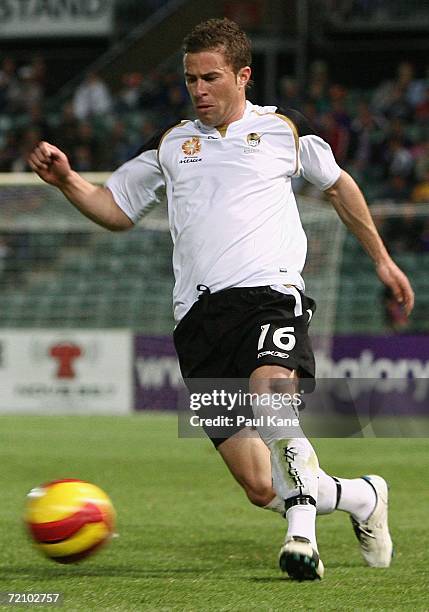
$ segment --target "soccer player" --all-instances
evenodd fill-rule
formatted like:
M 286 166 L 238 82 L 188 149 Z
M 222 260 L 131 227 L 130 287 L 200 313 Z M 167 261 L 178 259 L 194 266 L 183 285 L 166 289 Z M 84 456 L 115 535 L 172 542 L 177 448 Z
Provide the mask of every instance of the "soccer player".
M 186 83 L 197 119 L 182 121 L 148 143 L 137 156 L 114 172 L 104 187 L 92 185 L 71 169 L 66 155 L 54 145 L 42 141 L 29 157 L 30 166 L 43 180 L 59 188 L 77 209 L 101 226 L 117 232 L 131 228 L 166 192 L 174 250 L 173 264 L 176 283 L 173 298 L 177 326 L 173 335 L 184 379 L 247 378 L 252 394 L 271 397 L 286 384 L 294 385 L 299 377 L 314 378 L 314 359 L 308 337 L 308 327 L 315 305 L 305 294 L 301 274 L 306 254 L 306 240 L 291 187 L 291 177 L 301 175 L 325 193 L 342 220 L 360 241 L 373 261 L 378 278 L 390 289 L 407 314 L 412 311 L 414 298 L 408 279 L 390 258 L 374 225 L 363 196 L 353 179 L 338 166 L 328 144 L 314 134 L 299 112 L 251 104 L 245 97 L 251 74 L 251 49 L 246 35 L 233 21 L 213 19 L 196 26 L 184 40 L 184 69 Z M 324 571 L 318 552 L 315 529 L 316 511 L 327 514 L 337 508 L 349 513 L 366 563 L 374 567 L 388 567 L 393 550 L 387 522 L 387 485 L 379 475 L 346 480 L 329 476 L 320 469 L 315 451 L 301 429 L 262 424 L 252 437 L 242 427 L 231 428 L 226 437 L 210 436 L 226 464 L 253 504 L 285 514 L 288 525 L 279 560 L 281 569 L 297 580 L 321 579 Z M 257 417 L 265 411 L 258 403 L 254 408 Z

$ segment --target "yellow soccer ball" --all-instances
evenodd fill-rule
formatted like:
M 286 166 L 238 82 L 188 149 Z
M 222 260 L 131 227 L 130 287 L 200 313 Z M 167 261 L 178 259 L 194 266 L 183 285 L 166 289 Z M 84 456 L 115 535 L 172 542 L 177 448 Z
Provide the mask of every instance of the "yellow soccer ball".
M 65 479 L 49 482 L 31 490 L 27 496 L 27 502 L 25 514 L 25 522 L 36 547 L 49 558 L 60 563 L 71 563 L 79 561 L 91 555 L 111 539 L 114 532 L 116 514 L 111 501 L 104 491 L 91 483 L 75 479 Z

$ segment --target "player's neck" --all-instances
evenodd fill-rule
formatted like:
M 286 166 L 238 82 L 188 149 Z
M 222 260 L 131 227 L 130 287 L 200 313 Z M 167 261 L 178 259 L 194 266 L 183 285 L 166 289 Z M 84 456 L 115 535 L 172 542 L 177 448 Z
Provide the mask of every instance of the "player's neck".
M 237 106 L 235 110 L 220 124 L 215 126 L 219 131 L 224 130 L 231 124 L 243 118 L 245 112 L 246 106 L 246 100 L 244 97 Z

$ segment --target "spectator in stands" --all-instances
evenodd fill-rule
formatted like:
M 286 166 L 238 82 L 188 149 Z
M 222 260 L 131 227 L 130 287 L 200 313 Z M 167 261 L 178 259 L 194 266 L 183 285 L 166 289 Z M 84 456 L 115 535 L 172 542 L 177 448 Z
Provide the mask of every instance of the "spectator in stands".
M 425 219 L 422 233 L 420 237 L 422 247 L 422 251 L 429 253 L 429 219 Z
M 17 75 L 17 70 L 15 60 L 11 57 L 5 57 L 2 62 L 0 70 L 0 113 L 15 113 L 14 101 L 18 93 L 19 87 L 19 83 Z
M 179 117 L 186 113 L 189 101 L 186 89 L 182 76 L 175 72 L 170 71 L 163 77 L 163 97 L 161 106 L 164 107 L 166 113 L 169 114 L 171 120 L 174 121 Z
M 390 215 L 385 221 L 382 227 L 382 236 L 391 252 L 395 254 L 405 252 L 421 252 L 423 248 L 422 238 L 425 227 L 425 221 L 423 217 L 416 215 L 416 211 L 415 206 L 408 204 L 401 207 L 401 215 Z
M 415 107 L 415 111 L 414 118 L 419 125 L 423 126 L 427 129 L 429 122 L 429 84 L 424 89 L 421 98 L 419 102 Z
M 26 120 L 27 126 L 37 129 L 42 134 L 42 138 L 45 139 L 50 136 L 51 132 L 51 128 L 46 119 L 46 114 L 44 111 L 40 102 L 35 102 L 28 108 L 26 116 Z
M 327 65 L 324 61 L 316 60 L 310 65 L 309 78 L 306 95 L 308 100 L 315 104 L 318 112 L 322 113 L 330 110 L 329 97 L 329 78 Z
M 336 158 L 340 164 L 344 164 L 347 155 L 349 143 L 349 133 L 347 129 L 339 123 L 336 120 L 333 112 L 325 112 L 321 118 L 321 126 L 320 133 L 321 137 L 329 143 L 333 151 Z
M 295 78 L 288 76 L 284 76 L 280 79 L 279 88 L 279 107 L 284 109 L 288 108 L 299 109 L 301 108 L 302 102 L 299 90 L 299 86 L 297 81 Z
M 53 130 L 53 139 L 60 143 L 62 148 L 69 153 L 70 153 L 75 143 L 79 125 L 79 121 L 74 112 L 73 102 L 69 101 L 64 104 L 61 110 L 61 115 L 58 123 Z
M 37 144 L 42 139 L 42 135 L 38 129 L 34 127 L 28 127 L 23 133 L 19 147 L 19 153 L 11 165 L 11 172 L 27 172 L 31 171 L 27 161 L 29 153 Z
M 20 79 L 19 90 L 15 103 L 17 104 L 20 111 L 28 112 L 31 107 L 42 102 L 44 97 L 44 90 L 43 85 L 39 82 L 37 74 L 34 68 L 30 65 L 26 65 L 19 69 L 18 74 Z
M 410 201 L 411 191 L 407 181 L 403 176 L 399 175 L 390 176 L 387 184 L 384 189 L 380 193 L 380 199 L 384 201 L 394 203 L 406 203 Z
M 80 147 L 84 147 L 85 151 L 87 150 L 92 164 L 92 170 L 100 170 L 102 165 L 103 151 L 100 140 L 93 126 L 90 121 L 82 121 L 78 125 L 73 144 L 73 151 L 71 156 L 74 161 L 74 155 L 82 156 L 82 153 Z
M 106 114 L 112 110 L 112 98 L 108 87 L 98 74 L 94 72 L 89 72 L 82 84 L 77 87 L 74 95 L 73 102 L 74 114 L 79 120 L 84 120 L 94 116 Z
M 20 151 L 18 139 L 17 134 L 15 130 L 9 130 L 4 137 L 4 142 L 0 150 L 0 172 L 11 172 L 15 161 L 19 156 L 19 151 Z
M 420 104 L 424 96 L 425 82 L 423 79 L 417 79 L 415 76 L 415 67 L 410 61 L 405 61 L 400 63 L 398 67 L 397 78 L 398 85 L 405 91 L 405 96 L 406 100 L 411 107 L 414 108 Z
M 163 80 L 159 71 L 155 70 L 146 75 L 143 75 L 143 79 L 140 88 L 140 96 L 139 105 L 141 109 L 146 109 L 151 111 L 155 108 L 159 108 L 162 104 L 163 100 Z
M 132 157 L 133 152 L 127 132 L 125 123 L 120 120 L 116 120 L 112 128 L 109 138 L 109 146 L 106 151 L 107 153 L 102 162 L 102 169 L 107 171 L 110 170 L 115 169 L 127 161 Z
M 116 107 L 119 112 L 133 111 L 138 109 L 141 92 L 141 88 L 143 80 L 143 76 L 141 72 L 125 73 L 122 78 L 122 87 L 118 94 Z
M 418 182 L 412 190 L 411 199 L 413 203 L 424 203 L 429 204 L 429 169 L 427 169 L 421 181 Z
M 401 176 L 408 180 L 411 179 L 414 168 L 414 161 L 412 156 L 410 150 L 406 148 L 403 141 L 399 138 L 393 137 L 387 143 L 384 160 L 385 166 L 386 178 L 393 176 Z
M 337 84 L 336 84 L 329 87 L 330 106 L 334 118 L 337 124 L 341 125 L 349 131 L 351 124 L 351 118 L 349 113 L 346 108 L 346 104 L 347 90 L 343 87 Z
M 148 142 L 153 136 L 156 132 L 157 128 L 152 121 L 148 120 L 144 120 L 141 125 L 138 133 L 133 135 L 134 137 L 131 141 L 131 152 L 130 157 L 134 157 L 137 151 L 141 148 L 142 144 Z
M 42 56 L 36 55 L 31 59 L 30 66 L 32 69 L 33 75 L 35 79 L 40 85 L 44 90 L 46 90 L 48 78 L 48 72 L 45 60 Z
M 427 140 L 423 142 L 422 141 L 421 146 L 415 149 L 416 155 L 415 169 L 416 177 L 418 180 L 422 181 L 426 175 L 429 170 L 429 140 Z
M 392 89 L 390 98 L 383 111 L 385 116 L 392 120 L 396 118 L 407 122 L 410 121 L 413 115 L 413 109 L 410 103 L 407 101 L 406 90 L 402 85 L 395 85 Z
M 379 148 L 380 144 L 384 139 L 388 123 L 382 115 L 372 112 L 367 102 L 361 102 L 357 108 L 357 116 L 352 122 L 350 128 L 350 134 L 349 159 L 354 171 L 359 173 L 359 176 L 363 176 L 377 158 L 379 153 Z
M 89 172 L 93 170 L 96 166 L 94 158 L 91 149 L 88 145 L 82 144 L 78 144 L 73 148 L 72 152 L 72 156 L 73 162 L 77 172 Z
M 397 117 L 405 119 L 411 119 L 413 107 L 418 104 L 421 99 L 423 87 L 422 82 L 415 80 L 414 75 L 415 70 L 413 65 L 409 62 L 402 62 L 398 65 L 396 77 L 391 80 L 385 81 L 378 86 L 373 94 L 372 103 L 373 107 L 387 116 L 392 118 Z
M 320 131 L 320 115 L 318 114 L 316 104 L 309 100 L 305 100 L 302 105 L 302 113 L 308 120 L 317 132 Z

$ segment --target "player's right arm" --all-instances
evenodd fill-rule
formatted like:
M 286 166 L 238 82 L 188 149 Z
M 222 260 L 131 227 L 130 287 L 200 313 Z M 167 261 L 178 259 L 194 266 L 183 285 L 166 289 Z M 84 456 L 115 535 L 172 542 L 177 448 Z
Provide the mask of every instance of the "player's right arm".
M 86 180 L 71 168 L 68 158 L 60 149 L 47 142 L 40 142 L 31 153 L 28 159 L 29 166 L 46 182 L 60 189 L 67 199 L 84 215 L 96 223 L 112 231 L 121 231 L 133 227 L 133 222 L 116 203 L 111 191 L 105 187 L 94 185 Z

